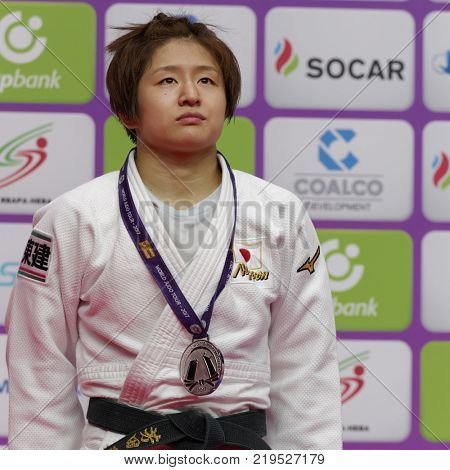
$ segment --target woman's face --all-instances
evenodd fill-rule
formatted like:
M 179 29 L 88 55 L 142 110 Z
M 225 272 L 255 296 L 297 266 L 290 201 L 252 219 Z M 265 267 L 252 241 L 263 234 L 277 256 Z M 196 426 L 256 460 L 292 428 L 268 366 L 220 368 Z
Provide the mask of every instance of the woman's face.
M 138 117 L 133 123 L 139 140 L 158 153 L 167 154 L 196 153 L 214 148 L 223 128 L 226 109 L 225 89 L 220 68 L 208 50 L 193 40 L 179 39 L 172 39 L 160 47 L 154 52 L 150 65 L 144 73 L 138 85 Z

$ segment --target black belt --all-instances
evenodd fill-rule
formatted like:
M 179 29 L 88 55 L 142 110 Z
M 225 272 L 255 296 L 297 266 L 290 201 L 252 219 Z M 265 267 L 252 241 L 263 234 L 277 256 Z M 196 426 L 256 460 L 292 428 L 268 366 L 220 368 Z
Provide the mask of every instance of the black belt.
M 271 449 L 262 438 L 266 433 L 265 410 L 257 410 L 221 417 L 216 419 L 206 413 L 195 410 L 163 415 L 158 413 L 145 411 L 122 404 L 110 399 L 100 398 L 90 398 L 87 416 L 87 420 L 91 424 L 126 436 L 106 448 L 106 450 L 130 450 L 139 449 L 143 450 L 162 445 L 169 445 L 174 449 L 214 449 L 224 445 L 240 447 L 244 449 L 264 450 Z

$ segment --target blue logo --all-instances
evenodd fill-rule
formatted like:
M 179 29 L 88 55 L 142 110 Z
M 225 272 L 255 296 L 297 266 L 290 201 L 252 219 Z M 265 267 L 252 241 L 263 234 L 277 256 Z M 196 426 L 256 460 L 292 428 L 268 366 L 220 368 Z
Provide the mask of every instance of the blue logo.
M 9 394 L 9 382 L 6 378 L 5 381 L 4 379 L 2 384 L 0 381 L 0 394 Z
M 19 263 L 15 262 L 6 262 L 0 265 L 0 287 L 5 287 L 14 285 L 19 265 Z
M 348 144 L 356 137 L 356 133 L 352 130 L 348 129 L 337 129 L 333 130 L 328 130 L 324 132 L 320 138 L 319 151 L 319 160 L 328 170 L 335 171 L 351 170 L 359 161 L 357 157 L 350 151 L 347 152 L 343 158 L 341 158 L 336 155 L 332 155 L 330 150 L 333 145 L 340 142 L 341 143 Z
M 434 56 L 433 61 L 433 67 L 436 72 L 440 74 L 445 74 L 450 75 L 450 49 L 445 52 Z

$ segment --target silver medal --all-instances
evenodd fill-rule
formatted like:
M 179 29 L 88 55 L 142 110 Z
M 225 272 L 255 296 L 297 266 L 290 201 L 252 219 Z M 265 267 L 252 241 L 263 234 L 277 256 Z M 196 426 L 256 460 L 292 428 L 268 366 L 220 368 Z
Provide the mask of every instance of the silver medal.
M 207 395 L 213 393 L 218 387 L 222 381 L 224 370 L 224 361 L 222 353 L 215 345 L 208 341 L 203 340 L 195 340 L 187 347 L 182 356 L 180 364 L 180 374 L 182 382 L 187 391 L 198 396 Z

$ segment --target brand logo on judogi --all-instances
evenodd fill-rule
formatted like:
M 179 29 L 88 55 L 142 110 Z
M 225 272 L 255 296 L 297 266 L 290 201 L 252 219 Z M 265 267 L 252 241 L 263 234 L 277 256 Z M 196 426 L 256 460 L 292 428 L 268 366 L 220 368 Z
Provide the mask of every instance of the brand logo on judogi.
M 308 257 L 306 261 L 297 269 L 297 272 L 308 271 L 310 275 L 314 273 L 315 271 L 315 264 L 317 261 L 320 255 L 320 245 L 311 259 L 311 257 Z

